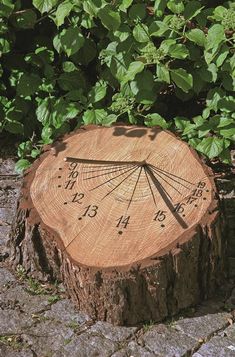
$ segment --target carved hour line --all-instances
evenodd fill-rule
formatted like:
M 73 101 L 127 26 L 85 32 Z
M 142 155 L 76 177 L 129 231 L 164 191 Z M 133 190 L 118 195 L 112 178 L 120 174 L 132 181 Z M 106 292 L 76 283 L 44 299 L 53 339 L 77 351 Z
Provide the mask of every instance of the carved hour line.
M 91 189 L 90 191 L 92 191 L 109 182 L 116 178 L 117 178 L 134 169 L 137 165 L 135 165 L 135 166 L 129 169 L 114 177 L 113 177 L 106 181 Z M 136 167 L 139 168 L 139 167 L 140 166 Z
M 167 191 L 160 181 L 158 180 L 160 186 L 165 193 L 172 202 L 172 198 L 168 191 Z
M 184 185 L 184 184 L 168 175 L 163 173 L 164 172 L 160 172 L 156 169 L 152 167 L 151 167 L 154 172 L 160 177 L 164 180 L 161 175 L 163 175 L 174 182 L 182 186 L 188 190 L 190 190 L 190 188 Z M 178 191 L 173 185 L 172 187 L 181 194 L 180 191 Z M 170 185 L 171 184 L 167 181 L 164 182 L 166 182 Z
M 184 220 L 182 218 L 174 209 L 175 208 L 173 204 L 169 199 L 166 193 L 162 187 L 160 183 L 151 170 L 152 169 L 146 166 L 146 168 L 155 186 L 159 192 L 162 198 L 172 214 L 180 225 L 181 225 L 182 228 L 188 228 L 188 226 Z
M 140 176 L 142 172 L 143 166 L 141 166 L 136 182 L 131 196 L 130 200 L 128 204 L 127 209 L 128 210 L 132 202 L 132 200 L 134 196 L 135 191 L 137 187 L 140 177 Z
M 170 186 L 181 195 L 183 194 L 169 182 L 164 178 L 160 175 L 162 174 L 158 174 L 160 173 L 158 172 L 154 169 L 152 169 L 158 177 L 159 177 Z
M 114 169 L 115 168 L 121 168 L 119 169 L 123 168 L 124 165 L 115 165 L 113 166 L 109 165 L 109 167 L 105 168 L 100 168 L 100 166 L 98 166 L 99 168 L 98 170 L 82 171 L 82 173 L 93 173 L 105 171 Z M 126 164 L 125 166 L 127 167 L 131 165 Z
M 110 191 L 104 196 L 103 196 L 102 200 L 112 193 L 117 187 L 118 187 L 127 179 L 138 169 L 139 169 L 139 167 L 135 167 L 135 169 L 127 176 L 117 185 Z
M 191 185 L 195 185 L 193 183 L 187 180 L 182 178 L 183 177 L 178 176 L 167 171 L 159 168 L 151 164 L 148 165 L 151 167 L 152 167 L 157 170 L 161 172 L 166 175 L 167 173 L 170 177 L 174 177 L 179 179 Z
M 143 162 L 135 161 L 118 161 L 100 160 L 85 159 L 70 157 L 66 157 L 65 156 L 64 161 L 69 162 L 87 163 L 92 164 L 101 164 L 99 165 L 106 164 L 116 164 L 123 165 L 130 164 L 141 165 L 145 164 Z
M 120 172 L 120 168 L 117 169 L 113 171 L 106 172 L 98 175 L 88 177 L 83 180 L 87 180 L 103 176 L 107 176 L 105 175 L 117 172 Z
M 144 166 L 144 169 L 145 175 L 147 179 L 148 184 L 153 200 L 156 207 L 156 202 L 154 194 L 150 183 L 146 169 L 146 166 Z

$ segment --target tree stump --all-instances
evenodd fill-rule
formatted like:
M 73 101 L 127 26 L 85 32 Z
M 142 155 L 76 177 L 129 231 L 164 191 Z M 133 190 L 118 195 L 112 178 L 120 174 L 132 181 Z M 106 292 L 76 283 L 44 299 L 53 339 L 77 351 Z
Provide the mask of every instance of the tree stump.
M 212 172 L 189 146 L 171 133 L 157 128 L 152 128 L 121 126 L 108 127 L 86 126 L 65 137 L 50 147 L 46 147 L 45 151 L 26 173 L 11 236 L 12 257 L 11 262 L 13 266 L 23 265 L 27 272 L 38 277 L 61 278 L 68 292 L 80 310 L 87 312 L 93 319 L 99 319 L 122 325 L 132 325 L 150 320 L 159 321 L 197 303 L 211 294 L 220 280 L 224 262 L 223 221 L 218 209 L 218 201 Z

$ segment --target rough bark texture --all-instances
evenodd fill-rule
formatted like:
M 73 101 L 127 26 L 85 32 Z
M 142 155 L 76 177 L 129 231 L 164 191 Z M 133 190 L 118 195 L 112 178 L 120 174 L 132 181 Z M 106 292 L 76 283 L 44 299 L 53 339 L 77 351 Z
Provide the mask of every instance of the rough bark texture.
M 32 224 L 29 218 L 30 214 L 27 210 L 19 209 L 14 224 L 11 235 L 12 251 L 12 264 L 15 269 L 19 263 L 27 272 L 40 279 L 51 278 L 61 279 L 64 283 L 69 294 L 80 310 L 85 311 L 94 319 L 99 319 L 122 325 L 126 324 L 131 325 L 149 320 L 158 321 L 177 313 L 182 309 L 195 304 L 211 295 L 218 286 L 224 270 L 223 261 L 225 245 L 223 241 L 221 219 L 216 213 L 212 214 L 214 219 L 210 226 L 198 227 L 195 232 L 190 242 L 185 243 L 153 262 L 152 266 L 125 272 L 114 270 L 109 272 L 95 271 L 74 265 L 66 254 L 58 249 L 52 236 L 38 224 Z
M 59 279 L 63 281 L 69 294 L 81 311 L 85 311 L 94 319 L 104 320 L 119 325 L 133 325 L 147 321 L 152 320 L 157 322 L 169 316 L 175 315 L 181 310 L 195 304 L 212 295 L 224 277 L 224 255 L 226 247 L 225 237 L 223 233 L 223 216 L 218 209 L 218 199 L 216 198 L 211 210 L 200 225 L 190 231 L 190 236 L 169 249 L 168 253 L 158 256 L 143 266 L 136 265 L 129 269 L 97 269 L 81 266 L 72 261 L 64 249 L 59 246 L 56 234 L 41 222 L 40 218 L 31 204 L 24 204 L 30 201 L 28 184 L 29 180 L 25 180 L 11 234 L 11 264 L 15 269 L 20 263 L 27 272 L 40 279 Z

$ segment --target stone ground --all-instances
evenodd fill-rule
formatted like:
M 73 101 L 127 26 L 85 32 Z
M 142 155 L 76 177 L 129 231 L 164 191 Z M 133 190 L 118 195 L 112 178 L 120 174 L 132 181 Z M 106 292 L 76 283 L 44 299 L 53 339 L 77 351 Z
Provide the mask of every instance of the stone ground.
M 199 306 L 189 309 L 176 318 L 157 324 L 150 322 L 144 326 L 130 327 L 115 327 L 108 323 L 92 321 L 88 316 L 81 312 L 77 311 L 72 302 L 67 298 L 61 284 L 43 284 L 26 276 L 23 268 L 19 266 L 17 272 L 12 272 L 8 266 L 9 254 L 6 247 L 11 224 L 14 214 L 21 181 L 21 178 L 14 173 L 14 160 L 2 153 L 0 161 L 0 299 L 0 357 L 120 357 L 190 357 L 224 357 L 235 356 L 235 300 L 235 291 L 233 282 L 231 278 L 212 300 L 205 302 Z M 231 221 L 235 221 L 233 216 Z

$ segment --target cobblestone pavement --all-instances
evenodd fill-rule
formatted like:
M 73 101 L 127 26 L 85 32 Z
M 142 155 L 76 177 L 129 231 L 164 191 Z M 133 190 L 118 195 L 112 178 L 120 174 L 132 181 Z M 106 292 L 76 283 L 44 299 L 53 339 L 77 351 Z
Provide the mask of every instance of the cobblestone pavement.
M 9 159 L 0 159 L 0 357 L 107 357 L 150 357 L 154 356 L 161 357 L 224 357 L 235 356 L 235 328 L 233 312 L 235 305 L 235 288 L 233 291 L 231 281 L 223 292 L 212 300 L 208 301 L 193 309 L 189 309 L 183 315 L 165 322 L 156 324 L 151 322 L 143 326 L 133 327 L 115 327 L 108 323 L 91 321 L 90 317 L 76 310 L 72 302 L 66 298 L 62 284 L 42 284 L 26 276 L 24 271 L 21 267 L 14 273 L 8 268 L 8 253 L 6 247 L 11 224 L 14 214 L 21 178 L 14 173 L 14 160 Z

